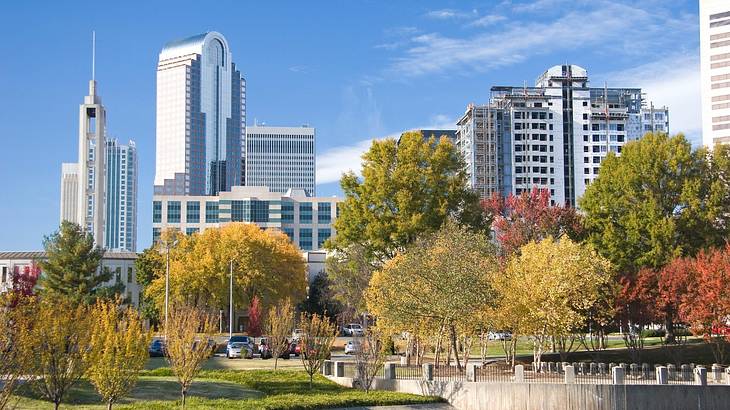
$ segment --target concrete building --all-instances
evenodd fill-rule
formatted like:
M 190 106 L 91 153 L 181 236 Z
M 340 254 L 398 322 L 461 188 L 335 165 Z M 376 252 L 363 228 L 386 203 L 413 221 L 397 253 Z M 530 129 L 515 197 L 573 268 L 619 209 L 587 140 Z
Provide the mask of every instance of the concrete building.
M 244 185 L 253 186 L 268 186 L 272 192 L 285 193 L 290 189 L 303 189 L 309 197 L 316 195 L 316 184 L 315 173 L 316 169 L 315 152 L 315 129 L 307 126 L 297 127 L 274 127 L 258 126 L 248 126 L 246 131 L 244 157 L 245 176 Z
M 585 189 L 598 175 L 601 163 L 609 151 L 620 154 L 622 146 L 628 141 L 640 138 L 648 128 L 668 132 L 668 109 L 645 108 L 640 88 L 590 88 L 586 70 L 573 64 L 551 67 L 538 78 L 534 87 L 495 86 L 491 88 L 490 104 L 479 106 L 469 105 L 465 113 L 457 122 L 457 147 L 464 157 L 470 179 L 470 185 L 485 198 L 497 192 L 501 195 L 518 194 L 536 187 L 550 190 L 552 203 L 576 206 Z
M 120 282 L 124 284 L 125 288 L 125 294 L 134 306 L 139 307 L 140 288 L 136 280 L 136 272 L 135 261 L 137 257 L 137 253 L 127 252 L 107 252 L 104 256 L 102 260 L 100 269 L 107 269 L 113 273 L 113 279 L 103 285 L 110 286 Z M 42 251 L 31 251 L 29 252 L 0 252 L 0 293 L 5 292 L 12 289 L 12 281 L 13 273 L 21 273 L 28 269 L 32 269 L 37 266 L 38 262 L 46 259 L 46 254 Z
M 730 143 L 730 3 L 726 0 L 700 0 L 699 4 L 700 14 L 700 43 L 701 63 L 702 121 L 703 144 L 711 148 L 718 143 Z
M 228 42 L 219 32 L 209 32 L 166 44 L 160 53 L 157 74 L 156 170 L 154 184 L 154 193 L 162 195 L 215 195 L 241 184 L 242 170 L 241 162 L 242 144 L 245 133 L 245 81 L 233 61 Z
M 158 241 L 161 231 L 171 228 L 189 234 L 199 232 L 212 227 L 219 227 L 231 222 L 243 222 L 254 223 L 265 229 L 278 229 L 285 233 L 302 251 L 320 250 L 324 241 L 335 234 L 333 223 L 337 216 L 337 204 L 341 199 L 333 197 L 309 197 L 302 189 L 292 190 L 284 194 L 271 191 L 268 187 L 236 186 L 229 191 L 221 192 L 215 196 L 169 195 L 153 195 L 153 241 Z
M 136 146 L 135 142 L 131 141 L 126 145 L 121 144 L 115 139 L 109 139 L 106 143 L 106 199 L 104 248 L 114 251 L 123 251 L 136 252 L 137 217 L 137 180 L 138 166 Z
M 78 163 L 63 163 L 62 166 L 61 187 L 60 210 L 60 221 L 77 221 L 78 197 L 78 183 L 79 185 Z

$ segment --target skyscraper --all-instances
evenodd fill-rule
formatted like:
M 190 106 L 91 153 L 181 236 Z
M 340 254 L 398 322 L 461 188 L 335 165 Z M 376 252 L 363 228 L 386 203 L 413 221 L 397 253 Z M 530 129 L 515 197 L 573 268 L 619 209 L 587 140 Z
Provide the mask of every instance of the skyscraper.
M 241 183 L 242 140 L 245 133 L 245 81 L 232 61 L 232 56 L 226 39 L 219 33 L 209 32 L 166 44 L 160 53 L 157 74 L 156 170 L 154 186 L 154 194 L 177 195 L 215 195 Z
M 89 95 L 84 98 L 84 103 L 80 105 L 79 116 L 78 167 L 77 216 L 75 221 L 93 235 L 96 243 L 100 245 L 104 244 L 104 208 L 105 188 L 104 179 L 106 121 L 106 111 L 101 101 L 101 97 L 96 94 L 96 81 L 92 79 L 89 83 Z
M 78 183 L 79 185 L 78 163 L 63 163 L 62 166 L 61 189 L 60 212 L 60 222 L 65 220 L 75 222 L 77 221 L 78 197 Z
M 285 193 L 290 189 L 302 189 L 310 196 L 314 196 L 316 184 L 315 177 L 315 129 L 307 126 L 297 127 L 281 127 L 249 126 L 246 131 L 244 160 L 245 172 L 245 185 L 252 186 L 268 186 L 272 192 Z
M 128 251 L 132 252 L 136 251 L 137 214 L 137 155 L 135 141 L 129 141 L 128 145 L 122 145 L 115 139 L 109 139 L 106 143 L 106 199 L 104 247 L 109 250 Z
M 726 0 L 700 0 L 700 28 L 702 111 L 702 129 L 704 145 L 711 147 L 718 143 L 730 143 L 730 3 Z
M 534 87 L 520 86 L 496 86 L 491 88 L 490 104 L 479 106 L 469 105 L 465 114 L 457 123 L 457 147 L 465 159 L 471 187 L 485 198 L 495 193 L 505 196 L 511 193 L 518 194 L 536 187 L 549 190 L 552 203 L 575 206 L 589 184 L 598 176 L 600 165 L 610 151 L 620 155 L 624 143 L 640 138 L 647 131 L 669 132 L 668 108 L 646 108 L 640 88 L 589 88 L 587 70 L 575 65 L 553 66 L 542 74 Z

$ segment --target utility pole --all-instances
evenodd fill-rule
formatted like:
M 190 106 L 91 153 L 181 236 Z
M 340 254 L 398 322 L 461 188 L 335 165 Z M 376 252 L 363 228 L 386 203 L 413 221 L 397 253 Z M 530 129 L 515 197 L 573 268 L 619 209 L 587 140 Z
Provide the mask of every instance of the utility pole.
M 230 261 L 230 278 L 229 301 L 229 340 L 231 339 L 233 331 L 233 326 L 234 322 L 233 317 L 233 258 Z

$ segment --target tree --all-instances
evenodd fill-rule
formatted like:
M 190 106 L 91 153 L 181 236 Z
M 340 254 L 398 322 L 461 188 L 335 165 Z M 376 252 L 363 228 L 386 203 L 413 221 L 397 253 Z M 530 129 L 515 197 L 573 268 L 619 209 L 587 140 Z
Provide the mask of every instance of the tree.
M 366 296 L 367 305 L 370 312 L 377 316 L 378 326 L 396 332 L 420 327 L 447 331 L 452 351 L 457 352 L 457 330 L 495 302 L 491 283 L 500 270 L 495 247 L 484 234 L 472 231 L 449 220 L 437 232 L 425 235 L 406 250 L 389 261 L 373 275 Z M 461 364 L 457 358 L 457 366 L 461 371 Z
M 344 313 L 350 316 L 355 316 L 366 311 L 364 295 L 376 266 L 367 254 L 366 248 L 359 244 L 352 244 L 329 255 L 326 260 L 326 271 L 333 299 L 342 305 Z
M 331 356 L 331 348 L 337 334 L 337 329 L 327 316 L 313 314 L 301 313 L 299 326 L 303 333 L 299 341 L 301 348 L 300 358 L 301 358 L 305 372 L 309 375 L 310 382 L 309 383 L 311 390 L 313 387 L 313 380 L 314 374 L 320 370 L 325 360 L 328 360 Z
M 680 318 L 691 325 L 693 333 L 701 335 L 711 348 L 717 363 L 723 364 L 727 363 L 727 352 L 730 340 L 730 244 L 722 248 L 700 253 L 697 257 L 691 277 L 694 279 L 682 299 L 679 310 Z
M 316 276 L 309 286 L 309 290 L 307 299 L 298 305 L 298 310 L 310 313 L 317 313 L 321 315 L 326 314 L 335 317 L 339 316 L 343 309 L 340 303 L 334 299 L 331 288 L 331 283 L 328 274 L 324 273 Z
M 495 285 L 500 297 L 500 303 L 496 309 L 508 312 L 505 316 L 519 320 L 514 328 L 513 340 L 520 334 L 530 336 L 534 342 L 534 364 L 539 368 L 542 354 L 548 341 L 552 337 L 558 345 L 563 361 L 570 345 L 575 341 L 573 334 L 582 331 L 588 317 L 588 312 L 597 305 L 606 294 L 603 290 L 611 282 L 611 271 L 609 262 L 590 248 L 574 242 L 566 237 L 557 240 L 549 237 L 539 242 L 531 242 L 521 248 L 519 254 L 512 258 L 505 273 L 496 280 Z
M 104 283 L 111 279 L 111 273 L 104 271 L 99 272 L 99 266 L 105 251 L 94 244 L 94 238 L 90 233 L 86 233 L 79 225 L 63 220 L 59 231 L 44 239 L 44 246 L 47 259 L 39 263 L 44 275 L 40 278 L 39 282 L 43 295 L 51 295 L 67 298 L 75 303 L 93 303 L 97 294 L 102 288 Z
M 208 309 L 227 309 L 229 301 L 230 265 L 233 260 L 234 296 L 234 308 L 247 308 L 255 294 L 268 304 L 274 304 L 287 298 L 297 301 L 302 300 L 306 293 L 306 266 L 300 252 L 283 233 L 273 230 L 263 230 L 254 224 L 242 223 L 232 223 L 219 228 L 207 229 L 198 235 L 183 235 L 177 239 L 177 245 L 170 248 L 170 303 L 177 302 Z M 153 278 L 145 290 L 145 296 L 153 299 L 160 310 L 164 303 L 165 289 L 165 276 Z
M 277 370 L 278 358 L 289 349 L 288 337 L 291 333 L 294 326 L 294 310 L 290 300 L 288 298 L 279 304 L 272 307 L 269 311 L 267 323 L 267 331 L 269 339 L 269 345 L 274 361 L 274 369 Z
M 258 296 L 254 296 L 251 302 L 248 313 L 248 334 L 253 337 L 257 337 L 261 336 L 262 331 L 261 314 L 262 314 L 260 300 Z
M 637 141 L 625 144 L 620 157 L 610 153 L 603 162 L 598 178 L 588 186 L 579 205 L 586 215 L 585 222 L 589 242 L 613 263 L 619 273 L 625 275 L 635 273 L 644 267 L 659 269 L 676 257 L 694 255 L 702 248 L 724 242 L 723 230 L 719 228 L 728 217 L 727 199 L 721 195 L 728 192 L 727 178 L 722 184 L 712 182 L 709 178 L 712 174 L 721 174 L 722 153 L 728 151 L 719 151 L 718 156 L 708 164 L 707 152 L 703 149 L 693 151 L 690 144 L 681 133 L 672 137 L 659 133 L 649 133 Z
M 33 296 L 35 293 L 35 287 L 41 273 L 40 267 L 35 261 L 29 266 L 25 266 L 22 271 L 14 270 L 12 274 L 12 290 L 15 295 L 22 296 Z
M 160 251 L 159 246 L 155 244 L 145 250 L 139 255 L 135 261 L 136 273 L 137 282 L 140 288 L 140 298 L 139 309 L 142 317 L 154 324 L 159 323 L 159 318 L 160 312 L 153 299 L 148 296 L 144 291 L 156 278 L 164 278 L 165 270 L 165 261 L 164 257 Z
M 33 352 L 30 373 L 38 376 L 34 383 L 41 395 L 54 403 L 54 408 L 58 409 L 61 402 L 72 386 L 84 376 L 88 367 L 88 363 L 83 357 L 90 347 L 90 330 L 89 309 L 87 305 L 74 303 L 77 299 L 69 299 L 62 297 L 44 297 L 39 302 L 33 315 L 34 323 L 29 333 L 30 338 L 33 342 L 32 348 Z
M 363 156 L 362 181 L 352 171 L 343 175 L 340 183 L 346 199 L 337 205 L 341 216 L 333 223 L 338 235 L 328 246 L 332 249 L 342 250 L 354 244 L 362 246 L 369 260 L 381 263 L 395 255 L 422 234 L 436 231 L 447 218 L 454 217 L 461 223 L 479 229 L 486 228 L 484 213 L 479 204 L 478 196 L 467 187 L 467 176 L 464 163 L 454 145 L 446 138 L 425 140 L 420 132 L 407 132 L 402 134 L 398 142 L 393 138 L 374 142 L 369 150 Z
M 175 305 L 170 309 L 167 325 L 164 330 L 166 337 L 165 349 L 166 357 L 172 371 L 175 375 L 181 388 L 182 407 L 184 408 L 189 387 L 201 369 L 202 363 L 210 357 L 211 351 L 209 341 L 215 329 L 213 316 L 202 309 L 184 305 Z
M 390 337 L 389 335 L 385 335 L 375 327 L 371 326 L 362 337 L 354 339 L 358 344 L 355 350 L 356 377 L 359 387 L 367 393 L 368 393 L 378 372 L 382 368 L 385 357 L 385 353 L 381 339 Z
M 524 245 L 532 241 L 538 242 L 550 236 L 557 238 L 566 235 L 573 240 L 581 240 L 583 235 L 582 218 L 574 208 L 559 205 L 551 206 L 549 190 L 535 187 L 518 195 L 510 194 L 506 199 L 495 193 L 490 199 L 483 202 L 486 211 L 495 217 L 492 225 L 499 243 L 505 255 L 510 255 L 517 251 Z
M 144 331 L 141 318 L 133 307 L 121 308 L 117 302 L 101 300 L 96 303 L 91 314 L 92 325 L 90 335 L 90 348 L 86 353 L 85 359 L 89 364 L 87 376 L 107 405 L 107 409 L 111 410 L 114 403 L 131 391 L 137 381 L 139 373 L 143 368 L 148 358 L 148 349 L 151 334 Z
M 11 398 L 23 378 L 29 374 L 31 360 L 34 353 L 32 348 L 33 342 L 29 335 L 33 318 L 35 298 L 14 294 L 0 295 L 0 371 L 2 377 L 2 383 L 0 383 L 0 409 L 13 408 L 10 404 Z

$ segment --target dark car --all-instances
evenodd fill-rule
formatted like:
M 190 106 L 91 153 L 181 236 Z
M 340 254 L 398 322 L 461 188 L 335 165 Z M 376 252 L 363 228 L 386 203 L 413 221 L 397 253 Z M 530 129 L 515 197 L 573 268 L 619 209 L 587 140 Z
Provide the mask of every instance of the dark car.
M 151 342 L 151 343 L 148 349 L 149 355 L 151 357 L 164 357 L 165 355 L 165 345 L 163 340 L 161 339 L 156 339 Z

